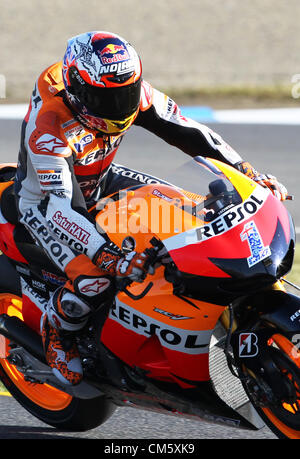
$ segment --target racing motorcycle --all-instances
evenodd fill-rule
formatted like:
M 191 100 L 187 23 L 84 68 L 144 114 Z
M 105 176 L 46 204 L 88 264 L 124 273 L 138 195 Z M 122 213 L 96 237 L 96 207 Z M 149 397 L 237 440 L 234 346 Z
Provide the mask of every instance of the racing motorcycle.
M 285 288 L 285 276 L 292 269 L 295 247 L 295 235 L 293 221 L 285 206 L 266 189 L 228 165 L 212 159 L 197 157 L 188 171 L 182 168 L 182 176 L 188 177 L 188 186 L 156 182 L 135 186 L 103 198 L 89 209 L 99 231 L 105 230 L 111 239 L 125 252 L 146 250 L 151 264 L 156 267 L 155 274 L 147 276 L 142 284 L 116 285 L 112 297 L 91 319 L 77 337 L 84 373 L 84 380 L 77 386 L 64 385 L 54 375 L 45 360 L 40 333 L 40 320 L 50 295 L 67 280 L 65 276 L 36 243 L 28 231 L 18 223 L 13 188 L 15 165 L 1 165 L 0 195 L 0 378 L 13 397 L 34 416 L 57 429 L 80 431 L 94 428 L 105 422 L 113 413 L 116 407 L 130 407 L 245 429 L 258 430 L 266 424 L 280 438 L 300 438 L 300 298 Z M 50 250 L 59 258 L 61 246 L 54 241 Z M 92 284 L 86 288 L 97 291 L 98 285 Z

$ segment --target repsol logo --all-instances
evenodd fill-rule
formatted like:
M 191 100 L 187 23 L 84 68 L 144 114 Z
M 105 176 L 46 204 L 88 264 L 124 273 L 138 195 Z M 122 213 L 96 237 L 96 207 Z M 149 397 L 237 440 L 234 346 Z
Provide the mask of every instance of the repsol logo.
M 70 261 L 69 256 L 64 250 L 63 246 L 58 242 L 56 241 L 54 237 L 50 235 L 49 231 L 46 227 L 34 214 L 32 209 L 29 209 L 22 218 L 22 222 L 24 222 L 32 231 L 34 236 L 37 237 L 47 251 L 55 260 L 59 265 L 63 267 Z
M 76 160 L 76 164 L 86 165 L 94 163 L 103 159 L 112 151 L 110 150 L 107 152 L 104 148 L 102 149 L 97 149 L 92 151 L 82 158 Z
M 47 221 L 49 227 L 60 241 L 65 245 L 67 245 L 78 252 L 82 253 L 87 254 L 87 248 L 82 244 L 86 244 L 83 240 L 83 243 L 78 241 L 78 240 L 71 236 L 67 234 L 59 228 L 53 224 L 54 223 L 50 220 Z
M 195 354 L 193 355 L 207 353 L 212 330 L 204 330 L 198 331 L 181 329 L 176 327 L 173 327 L 136 311 L 129 306 L 116 299 L 116 304 L 110 311 L 109 318 L 119 323 L 126 328 L 140 335 L 142 335 L 148 338 L 156 334 L 162 345 L 167 348 L 188 354 Z
M 73 235 L 75 238 L 87 245 L 89 237 L 90 237 L 90 233 L 89 233 L 74 222 L 73 222 L 67 219 L 69 218 L 63 216 L 61 211 L 56 211 L 52 218 L 55 222 L 56 223 L 69 233 Z
M 197 238 L 200 242 L 206 239 L 223 233 L 230 229 L 234 226 L 240 223 L 244 220 L 248 218 L 257 212 L 264 202 L 264 200 L 252 194 L 247 200 L 237 207 L 218 218 L 211 224 L 205 225 L 196 229 Z

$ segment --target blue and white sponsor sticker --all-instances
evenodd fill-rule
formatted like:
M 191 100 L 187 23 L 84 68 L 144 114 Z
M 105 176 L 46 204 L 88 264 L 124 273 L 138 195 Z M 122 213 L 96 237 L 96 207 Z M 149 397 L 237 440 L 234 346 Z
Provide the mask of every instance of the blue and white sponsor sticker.
M 250 268 L 271 255 L 271 250 L 269 246 L 264 246 L 261 236 L 258 230 L 254 221 L 250 221 L 245 224 L 243 230 L 240 235 L 242 241 L 247 241 L 251 252 L 251 256 L 247 258 L 248 265 Z

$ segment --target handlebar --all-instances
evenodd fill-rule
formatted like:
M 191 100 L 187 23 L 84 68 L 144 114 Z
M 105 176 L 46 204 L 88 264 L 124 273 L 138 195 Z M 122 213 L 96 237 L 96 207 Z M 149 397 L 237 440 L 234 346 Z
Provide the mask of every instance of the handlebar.
M 149 283 L 146 287 L 140 294 L 136 295 L 133 294 L 126 288 L 123 289 L 123 292 L 132 299 L 134 300 L 138 300 L 143 298 L 150 290 L 153 286 L 153 282 L 149 282 Z

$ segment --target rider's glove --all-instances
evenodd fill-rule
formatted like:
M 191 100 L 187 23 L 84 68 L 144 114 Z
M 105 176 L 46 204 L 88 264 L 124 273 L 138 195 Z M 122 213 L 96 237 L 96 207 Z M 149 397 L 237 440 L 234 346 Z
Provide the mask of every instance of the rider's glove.
M 146 276 L 149 271 L 149 267 L 147 265 L 147 256 L 143 253 L 139 253 L 132 251 L 119 260 L 116 267 L 116 279 L 128 278 L 134 282 L 143 282 Z
M 266 188 L 268 187 L 275 197 L 282 201 L 286 199 L 288 192 L 284 185 L 277 181 L 276 177 L 269 174 L 261 174 L 254 169 L 249 162 L 244 161 L 236 165 L 238 170 L 239 170 L 247 176 L 252 179 L 257 183 Z
M 125 254 L 114 244 L 111 242 L 106 242 L 96 253 L 93 260 L 97 267 L 118 279 L 127 278 L 133 282 L 143 282 L 143 281 L 148 273 L 153 274 L 153 268 L 149 265 L 147 256 L 143 253 L 132 252 Z

